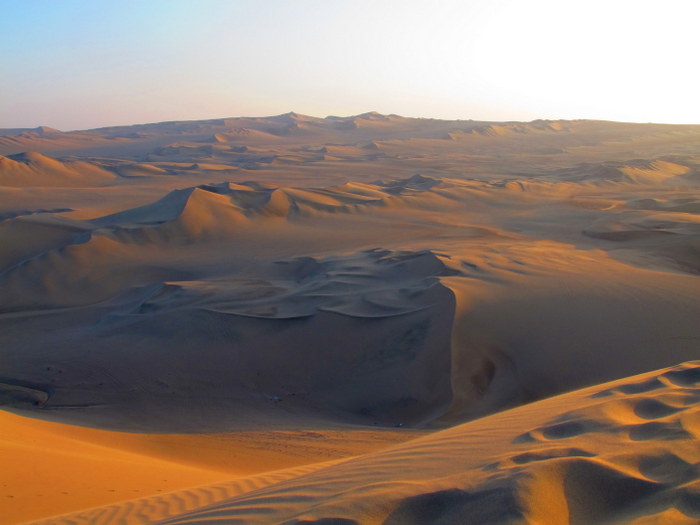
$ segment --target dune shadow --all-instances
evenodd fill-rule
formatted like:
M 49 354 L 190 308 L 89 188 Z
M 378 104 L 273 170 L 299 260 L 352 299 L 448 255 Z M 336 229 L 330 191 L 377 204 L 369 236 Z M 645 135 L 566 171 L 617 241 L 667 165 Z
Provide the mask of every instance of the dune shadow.
M 469 492 L 459 489 L 452 489 L 414 496 L 404 499 L 394 511 L 388 516 L 382 525 L 420 525 L 462 523 L 507 524 L 524 516 L 513 491 L 508 487 L 497 487 L 476 492 Z

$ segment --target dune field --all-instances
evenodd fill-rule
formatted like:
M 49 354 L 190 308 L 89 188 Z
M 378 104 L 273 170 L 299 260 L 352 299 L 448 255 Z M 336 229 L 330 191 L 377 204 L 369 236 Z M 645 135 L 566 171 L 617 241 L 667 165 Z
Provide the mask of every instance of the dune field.
M 201 523 L 356 525 L 361 524 L 700 524 L 700 126 L 578 121 L 487 122 L 419 119 L 377 114 L 319 118 L 292 113 L 271 117 L 168 122 L 65 132 L 49 128 L 0 130 L 0 524 Z

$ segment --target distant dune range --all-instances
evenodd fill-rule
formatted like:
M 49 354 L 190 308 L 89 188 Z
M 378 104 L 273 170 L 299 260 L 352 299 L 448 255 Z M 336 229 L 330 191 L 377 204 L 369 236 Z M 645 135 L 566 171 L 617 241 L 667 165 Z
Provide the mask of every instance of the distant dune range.
M 66 132 L 49 128 L 0 130 L 0 394 L 4 474 L 0 475 L 0 522 L 9 523 L 46 519 L 53 523 L 696 523 L 700 520 L 698 374 L 700 338 L 700 127 L 587 121 L 482 122 L 415 119 L 374 113 L 321 119 L 292 113 L 274 117 L 162 123 Z

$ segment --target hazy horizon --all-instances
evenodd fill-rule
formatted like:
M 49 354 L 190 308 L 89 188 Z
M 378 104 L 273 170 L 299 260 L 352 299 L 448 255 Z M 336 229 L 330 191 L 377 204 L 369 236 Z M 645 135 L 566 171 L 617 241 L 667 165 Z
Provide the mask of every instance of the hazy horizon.
M 695 124 L 678 124 L 659 122 L 649 122 L 617 121 L 601 119 L 573 119 L 537 118 L 525 120 L 507 119 L 494 120 L 463 118 L 438 118 L 430 116 L 411 116 L 392 113 L 382 113 L 372 110 L 350 115 L 331 114 L 327 115 L 311 115 L 292 110 L 282 113 L 263 115 L 232 115 L 197 118 L 169 119 L 144 122 L 135 122 L 124 124 L 110 124 L 87 128 L 61 129 L 53 126 L 41 125 L 29 127 L 10 126 L 0 127 L 0 129 L 13 129 L 32 130 L 40 128 L 49 128 L 64 132 L 79 131 L 88 131 L 116 127 L 124 127 L 163 124 L 174 122 L 199 122 L 232 119 L 268 119 L 293 114 L 314 118 L 324 119 L 335 118 L 351 118 L 374 113 L 386 117 L 396 117 L 412 119 L 455 121 L 467 122 L 471 121 L 478 122 L 507 123 L 527 123 L 541 121 L 548 121 L 552 122 L 559 121 L 586 121 L 613 122 L 637 124 L 684 125 L 691 126 Z
M 0 123 L 1 128 L 30 128 L 44 125 L 63 130 L 84 129 L 149 122 L 208 119 L 244 115 L 276 115 L 291 111 L 311 115 L 357 115 L 371 110 L 410 117 L 499 121 L 528 121 L 536 119 L 586 119 L 679 124 L 700 123 L 693 85 L 698 75 L 687 66 L 694 47 L 692 25 L 700 9 L 693 1 L 673 0 L 660 7 L 654 2 L 575 2 L 494 0 L 446 1 L 433 6 L 418 2 L 371 2 L 273 1 L 262 4 L 248 0 L 191 2 L 185 0 L 109 3 L 0 0 L 5 15 L 0 23 L 3 78 L 0 93 Z

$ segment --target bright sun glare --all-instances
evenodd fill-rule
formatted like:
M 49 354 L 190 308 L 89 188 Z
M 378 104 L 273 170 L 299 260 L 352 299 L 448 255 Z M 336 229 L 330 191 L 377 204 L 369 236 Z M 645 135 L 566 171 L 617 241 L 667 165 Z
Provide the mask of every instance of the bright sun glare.
M 692 26 L 700 13 L 700 5 L 680 2 L 556 2 L 536 3 L 540 9 L 533 11 L 530 2 L 508 2 L 508 16 L 492 17 L 490 26 L 480 33 L 477 58 L 477 69 L 490 80 L 490 86 L 506 101 L 509 95 L 533 113 L 555 113 L 572 117 L 577 115 L 618 120 L 671 120 L 679 122 L 700 122 L 694 92 L 698 74 L 689 64 L 691 50 L 697 47 Z
M 647 1 L 615 0 L 568 1 L 552 0 L 443 0 L 434 4 L 416 0 L 333 2 L 310 0 L 269 2 L 156 0 L 126 5 L 77 1 L 28 3 L 6 0 L 6 15 L 0 21 L 0 41 L 7 81 L 0 83 L 0 98 L 14 102 L 0 106 L 0 126 L 52 125 L 63 129 L 159 120 L 274 114 L 291 110 L 316 115 L 361 113 L 370 110 L 414 116 L 495 120 L 526 120 L 538 118 L 582 118 L 700 124 L 700 110 L 694 90 L 700 75 L 694 66 L 695 24 L 700 17 L 700 4 L 694 0 Z

